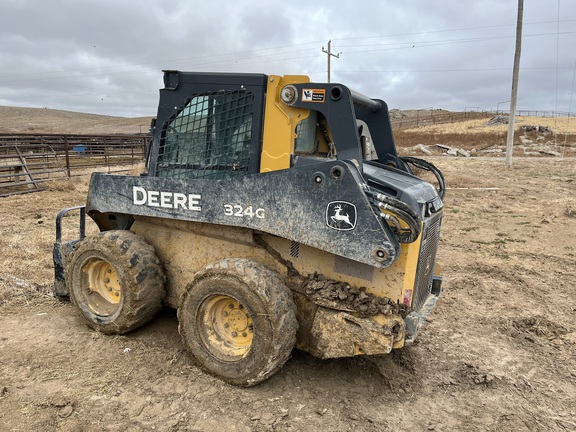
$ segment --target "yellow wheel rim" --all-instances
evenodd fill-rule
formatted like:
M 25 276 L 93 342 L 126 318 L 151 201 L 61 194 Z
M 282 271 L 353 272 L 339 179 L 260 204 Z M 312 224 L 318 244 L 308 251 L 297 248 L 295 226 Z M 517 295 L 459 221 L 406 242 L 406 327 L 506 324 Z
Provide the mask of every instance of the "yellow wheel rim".
M 83 287 L 85 291 L 84 297 L 89 308 L 95 313 L 102 316 L 109 316 L 116 312 L 122 299 L 122 294 L 121 287 L 116 270 L 107 261 L 96 258 L 91 258 L 83 265 L 84 282 Z
M 203 343 L 212 354 L 219 359 L 229 361 L 235 361 L 244 357 L 249 353 L 252 343 L 254 334 L 252 317 L 247 309 L 237 300 L 231 297 L 223 295 L 216 295 L 206 299 L 200 304 L 198 319 L 198 331 Z

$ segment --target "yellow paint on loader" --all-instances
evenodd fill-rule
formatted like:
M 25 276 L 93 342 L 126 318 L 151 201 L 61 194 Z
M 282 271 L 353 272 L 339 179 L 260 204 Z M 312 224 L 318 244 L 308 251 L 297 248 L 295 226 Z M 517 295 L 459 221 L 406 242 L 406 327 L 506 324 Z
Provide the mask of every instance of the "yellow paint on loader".
M 265 119 L 263 133 L 263 143 L 261 157 L 260 172 L 267 172 L 290 168 L 290 155 L 294 153 L 294 146 L 295 130 L 297 123 L 307 118 L 310 110 L 298 108 L 293 108 L 281 103 L 280 97 L 280 93 L 287 84 L 304 83 L 310 82 L 308 76 L 269 76 L 266 103 Z

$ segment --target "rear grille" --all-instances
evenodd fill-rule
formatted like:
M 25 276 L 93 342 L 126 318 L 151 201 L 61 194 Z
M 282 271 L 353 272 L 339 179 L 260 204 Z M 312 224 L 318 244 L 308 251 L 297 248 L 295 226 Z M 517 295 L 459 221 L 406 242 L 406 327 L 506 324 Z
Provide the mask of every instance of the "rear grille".
M 441 217 L 442 213 L 440 211 L 426 222 L 423 231 L 423 238 L 420 252 L 417 272 L 412 305 L 413 310 L 419 311 L 425 302 L 431 292 L 432 286 L 432 280 L 440 235 Z

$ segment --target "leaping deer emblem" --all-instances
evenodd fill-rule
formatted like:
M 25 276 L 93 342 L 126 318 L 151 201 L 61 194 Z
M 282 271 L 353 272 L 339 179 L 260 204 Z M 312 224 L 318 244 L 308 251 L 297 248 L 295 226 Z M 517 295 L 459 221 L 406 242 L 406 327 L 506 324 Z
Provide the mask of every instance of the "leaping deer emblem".
M 341 222 L 343 222 L 351 227 L 355 226 L 350 222 L 349 215 L 347 214 L 341 214 L 342 209 L 342 205 L 336 205 L 335 208 L 335 214 L 331 216 L 330 215 L 331 220 L 337 224 Z

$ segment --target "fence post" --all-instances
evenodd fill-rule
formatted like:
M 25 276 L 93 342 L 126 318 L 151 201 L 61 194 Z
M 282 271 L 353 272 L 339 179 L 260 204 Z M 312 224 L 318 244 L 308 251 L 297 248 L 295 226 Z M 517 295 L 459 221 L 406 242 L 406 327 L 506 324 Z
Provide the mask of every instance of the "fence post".
M 68 178 L 71 178 L 71 173 L 69 155 L 69 146 L 67 137 L 65 135 L 64 139 L 65 147 L 65 154 L 66 166 Z

